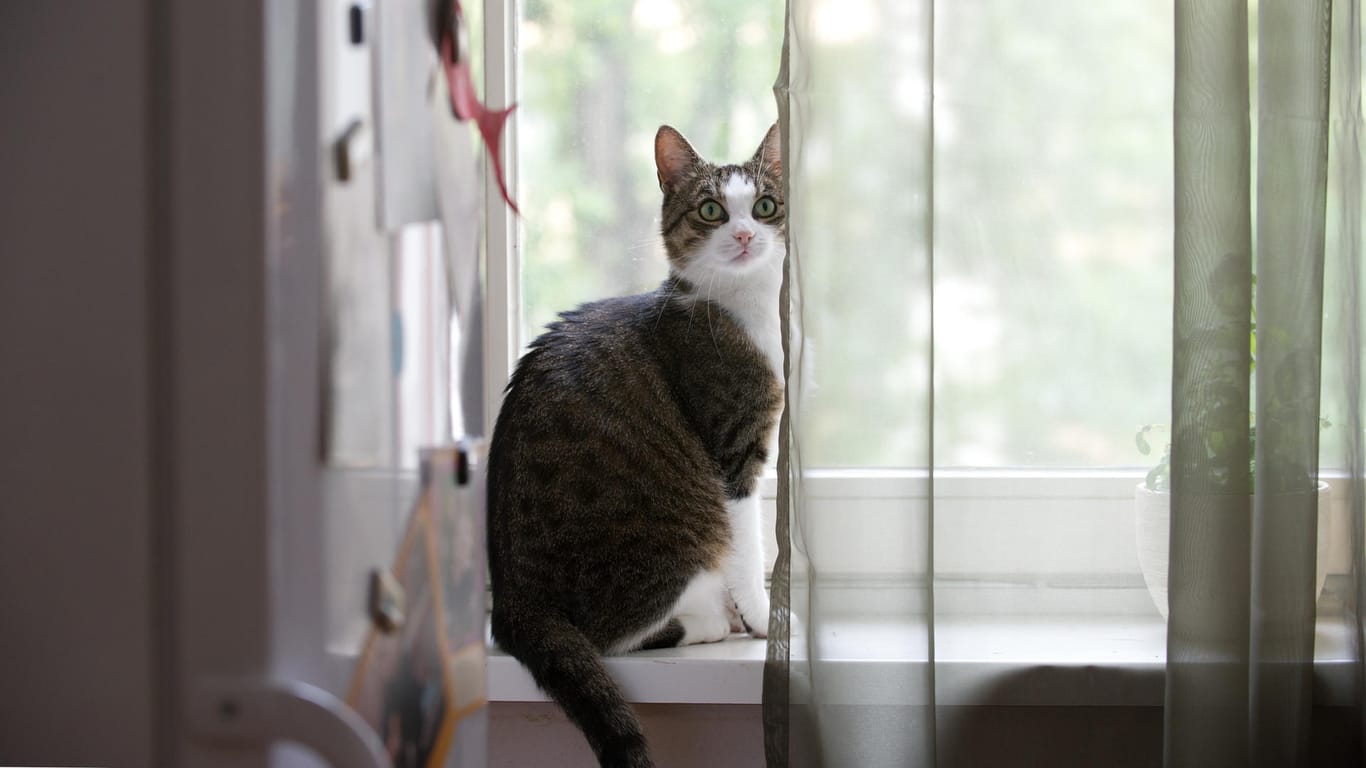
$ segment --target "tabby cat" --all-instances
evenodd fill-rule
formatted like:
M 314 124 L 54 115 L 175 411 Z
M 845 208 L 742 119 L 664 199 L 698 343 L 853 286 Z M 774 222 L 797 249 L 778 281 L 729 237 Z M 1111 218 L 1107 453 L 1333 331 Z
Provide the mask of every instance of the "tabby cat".
M 751 159 L 737 166 L 704 162 L 681 134 L 666 125 L 656 133 L 655 156 L 662 196 L 661 231 L 670 266 L 668 278 L 652 293 L 597 301 L 566 313 L 532 344 L 511 378 L 493 436 L 489 461 L 489 562 L 493 589 L 492 630 L 498 644 L 525 665 L 536 681 L 584 732 L 602 766 L 652 766 L 638 720 L 600 660 L 603 654 L 723 640 L 735 630 L 766 637 L 769 603 L 764 587 L 764 558 L 757 486 L 782 402 L 778 297 L 786 245 L 779 133 L 775 124 Z

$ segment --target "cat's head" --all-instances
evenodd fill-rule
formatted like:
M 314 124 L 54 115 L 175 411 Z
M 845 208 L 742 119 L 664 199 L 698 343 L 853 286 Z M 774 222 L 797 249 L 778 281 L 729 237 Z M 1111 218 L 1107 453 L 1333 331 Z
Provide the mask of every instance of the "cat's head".
M 776 124 L 770 128 L 755 154 L 743 164 L 716 166 L 702 159 L 678 130 L 663 125 L 656 134 L 655 155 L 660 186 L 663 193 L 661 232 L 673 272 L 699 285 L 720 276 L 753 274 L 760 271 L 776 275 L 785 250 L 785 205 L 783 195 L 780 133 Z

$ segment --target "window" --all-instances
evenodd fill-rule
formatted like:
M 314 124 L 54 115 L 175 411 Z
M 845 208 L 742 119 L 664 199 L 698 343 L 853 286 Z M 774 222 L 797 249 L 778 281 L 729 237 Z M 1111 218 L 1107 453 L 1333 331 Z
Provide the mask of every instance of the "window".
M 903 106 L 899 121 L 869 125 L 865 146 L 812 153 L 803 160 L 826 181 L 829 205 L 850 208 L 840 227 L 812 248 L 834 248 L 880 262 L 893 287 L 925 278 L 904 272 L 906 259 L 879 244 L 881 226 L 934 228 L 938 467 L 1112 467 L 1141 465 L 1132 435 L 1142 424 L 1165 421 L 1168 408 L 1171 204 L 1170 94 L 1150 72 L 1172 67 L 1169 12 L 1061 4 L 1023 14 L 1010 2 L 965 14 L 945 5 L 936 22 L 934 156 L 922 175 L 893 190 L 857 167 L 919 143 L 931 124 L 915 94 L 924 85 L 925 67 L 892 71 L 913 52 L 872 50 L 866 43 L 867 3 L 830 2 L 823 28 L 854 56 L 886 56 L 890 73 L 880 95 Z M 685 0 L 609 0 L 587 5 L 566 0 L 526 0 L 515 18 L 518 200 L 526 213 L 518 238 L 520 297 L 515 344 L 522 346 L 560 311 L 591 299 L 652 289 L 664 275 L 652 150 L 653 131 L 661 123 L 675 124 L 710 158 L 744 157 L 775 115 L 771 91 L 781 50 L 784 5 L 780 0 L 752 3 L 704 3 Z M 817 342 L 823 365 L 878 373 L 819 382 L 813 428 L 830 450 L 810 458 L 816 466 L 891 467 L 921 463 L 887 414 L 926 397 L 913 350 L 930 332 L 899 291 L 855 282 L 848 273 L 815 276 L 830 312 L 810 318 L 808 332 Z M 844 329 L 874 325 L 895 329 L 909 342 L 905 351 Z M 840 73 L 834 70 L 813 87 L 839 91 Z M 935 221 L 915 214 L 933 193 Z
M 668 273 L 661 240 L 658 235 L 660 198 L 654 163 L 654 135 L 663 122 L 677 127 L 707 158 L 727 162 L 749 158 L 777 114 L 771 94 L 782 44 L 783 1 L 705 3 L 692 0 L 614 0 L 586 4 L 572 0 L 530 0 L 523 4 L 519 33 L 519 158 L 521 202 L 528 214 L 523 222 L 521 343 L 526 343 L 560 312 L 588 300 L 653 290 Z
M 1139 454 L 1133 436 L 1142 425 L 1167 421 L 1170 409 L 1172 201 L 1171 78 L 1152 74 L 1173 69 L 1172 10 L 1113 0 L 1022 5 L 1005 1 L 938 5 L 933 53 L 908 40 L 882 51 L 868 44 L 879 13 L 915 13 L 898 3 L 828 0 L 817 7 L 826 44 L 888 62 L 886 81 L 848 90 L 836 63 L 809 84 L 840 111 L 859 111 L 853 94 L 894 104 L 894 120 L 869 123 L 858 147 L 807 146 L 802 172 L 821 181 L 822 205 L 840 209 L 837 224 L 806 245 L 876 262 L 889 279 L 873 286 L 839 270 L 807 278 L 822 294 L 805 328 L 824 369 L 849 373 L 817 379 L 807 429 L 819 435 L 807 464 L 822 473 L 818 502 L 852 515 L 873 532 L 897 525 L 898 501 L 923 495 L 924 448 L 888 414 L 923 411 L 927 394 L 923 351 L 930 341 L 929 313 L 896 287 L 934 280 L 935 440 L 938 579 L 987 578 L 1050 589 L 1083 586 L 1040 610 L 1114 610 L 1114 595 L 1138 596 L 1126 610 L 1148 611 L 1133 541 L 1133 490 L 1154 457 Z M 652 137 L 661 122 L 680 128 L 709 158 L 741 158 L 750 152 L 775 114 L 771 92 L 782 46 L 783 0 L 743 3 L 690 0 L 526 0 L 510 9 L 487 2 L 485 43 L 508 52 L 485 77 L 491 103 L 519 102 L 510 168 L 516 169 L 520 223 L 491 208 L 491 303 L 507 326 L 493 359 L 508 362 L 558 312 L 587 300 L 652 289 L 667 272 L 659 242 Z M 918 274 L 878 236 L 885 227 L 915 227 L 934 251 L 934 275 Z M 859 173 L 897 152 L 922 152 L 918 173 L 891 189 L 881 174 Z M 850 571 L 878 571 L 850 549 Z M 848 328 L 887 327 L 886 336 L 868 337 Z
M 936 4 L 933 52 L 914 39 L 885 50 L 871 26 L 882 15 L 915 13 L 869 3 L 838 4 L 844 24 L 815 26 L 822 48 L 845 47 L 848 56 L 825 56 L 810 88 L 846 125 L 865 99 L 892 105 L 891 119 L 870 120 L 857 147 L 810 147 L 805 174 L 830 196 L 816 205 L 850 207 L 809 249 L 837 250 L 875 261 L 891 286 L 916 286 L 934 280 L 935 465 L 954 468 L 1057 468 L 1134 466 L 1142 461 L 1132 442 L 1136 426 L 1166 419 L 1170 371 L 1171 95 L 1156 72 L 1172 70 L 1171 9 L 1140 8 L 1124 2 L 1021 4 Z M 855 272 L 808 275 L 807 290 L 822 291 L 807 330 L 815 340 L 841 340 L 815 349 L 821 367 L 870 373 L 816 382 L 814 425 L 826 450 L 807 459 L 818 466 L 888 466 L 917 461 L 922 424 L 909 434 L 885 414 L 925 410 L 924 351 L 930 332 L 920 293 L 859 283 Z M 923 232 L 933 252 L 934 276 L 916 273 L 926 254 L 899 254 L 880 233 L 887 227 Z M 886 80 L 851 88 L 838 66 L 867 72 L 867 57 L 886 62 Z M 858 172 L 889 158 L 916 171 L 889 189 L 887 175 Z M 887 328 L 877 339 L 845 329 Z M 866 404 L 855 413 L 842 405 L 850 401 Z

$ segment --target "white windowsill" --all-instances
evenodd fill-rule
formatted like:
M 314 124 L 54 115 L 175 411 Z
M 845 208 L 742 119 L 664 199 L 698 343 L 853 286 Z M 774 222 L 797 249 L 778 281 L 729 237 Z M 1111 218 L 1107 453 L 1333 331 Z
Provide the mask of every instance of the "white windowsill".
M 620 684 L 628 700 L 638 703 L 755 704 L 761 703 L 762 676 L 767 642 L 736 634 L 724 642 L 638 652 L 606 659 L 608 669 Z M 525 702 L 548 701 L 519 662 L 495 646 L 489 648 L 488 669 L 488 700 Z
M 1155 615 L 1150 618 L 1127 616 L 988 617 L 962 616 L 941 617 L 936 623 L 936 703 L 940 705 L 1162 706 L 1166 641 L 1164 623 Z M 607 659 L 607 665 L 629 700 L 638 703 L 761 704 L 765 642 L 737 635 L 722 643 L 643 652 Z M 924 656 L 914 657 L 925 646 L 923 631 L 908 622 L 850 619 L 828 629 L 822 639 L 826 663 L 837 667 L 849 689 L 858 691 L 864 704 L 912 704 L 911 693 L 924 685 Z M 1330 705 L 1347 705 L 1352 699 L 1350 635 L 1346 624 L 1321 620 L 1316 641 L 1315 702 Z M 487 663 L 490 702 L 532 702 L 548 700 L 516 660 L 493 646 Z
M 938 704 L 1097 706 L 1162 706 L 1165 678 L 1166 630 L 1142 584 L 1133 536 L 1133 496 L 1141 471 L 956 470 L 935 472 L 937 605 L 935 682 Z M 633 703 L 760 704 L 766 643 L 738 635 L 722 643 L 645 652 L 607 659 L 607 665 Z M 908 697 L 925 683 L 924 639 L 911 623 L 882 618 L 834 622 L 821 641 L 824 667 L 848 676 L 849 689 L 874 696 L 873 703 L 912 703 Z M 912 471 L 827 470 L 810 472 L 805 482 L 810 518 L 818 523 L 826 519 L 844 530 L 913 534 L 921 523 L 903 521 L 929 493 L 925 473 Z M 1350 636 L 1346 625 L 1321 620 L 1316 642 L 1315 701 L 1339 706 L 1352 700 Z M 845 571 L 887 580 L 894 596 L 906 594 L 899 585 L 923 572 L 916 563 L 869 558 L 877 550 L 855 536 L 843 536 L 823 552 L 828 574 Z M 493 646 L 488 661 L 489 700 L 496 702 L 541 702 L 547 700 L 516 660 Z M 852 610 L 879 611 L 878 591 L 856 590 L 840 596 Z M 1331 523 L 1335 542 L 1346 540 L 1347 510 L 1336 494 Z M 1347 547 L 1336 543 L 1330 556 L 1330 573 L 1346 572 Z M 770 475 L 760 485 L 770 511 L 776 483 Z

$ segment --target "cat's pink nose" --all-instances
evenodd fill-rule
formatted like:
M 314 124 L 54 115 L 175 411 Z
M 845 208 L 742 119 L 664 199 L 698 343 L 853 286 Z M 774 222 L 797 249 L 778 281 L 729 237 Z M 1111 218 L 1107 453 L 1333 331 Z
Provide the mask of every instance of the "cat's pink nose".
M 740 243 L 742 247 L 747 247 L 753 237 L 753 233 L 748 231 L 738 230 L 733 235 L 736 240 Z

